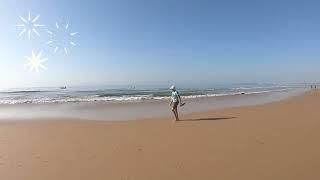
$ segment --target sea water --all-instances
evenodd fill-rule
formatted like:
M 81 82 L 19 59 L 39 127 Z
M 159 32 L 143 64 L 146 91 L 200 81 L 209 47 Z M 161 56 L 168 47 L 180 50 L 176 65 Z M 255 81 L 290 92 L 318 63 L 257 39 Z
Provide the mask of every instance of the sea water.
M 67 89 L 61 89 L 58 87 L 25 88 L 5 89 L 0 90 L 0 104 L 36 104 L 57 103 L 80 102 L 133 102 L 168 99 L 170 95 L 170 91 L 167 87 L 151 88 L 127 86 L 129 87 L 116 88 L 108 87 L 67 87 Z M 179 88 L 178 90 L 181 96 L 188 99 L 205 97 L 228 96 L 243 94 L 258 94 L 274 92 L 289 91 L 306 87 L 301 85 L 285 85 L 263 84 L 252 84 L 248 85 L 244 84 L 240 84 L 236 85 L 229 85 L 206 88 Z
M 0 92 L 0 120 L 30 120 L 64 119 L 68 118 L 90 120 L 113 121 L 144 119 L 153 119 L 158 118 L 171 117 L 172 113 L 169 106 L 171 92 L 165 87 L 156 88 L 127 86 L 129 87 L 67 87 L 67 89 L 62 89 L 53 87 L 49 88 L 34 88 L 2 89 Z M 207 111 L 232 107 L 247 106 L 268 103 L 285 99 L 290 97 L 299 95 L 309 90 L 305 85 L 281 85 L 259 84 L 237 84 L 235 85 L 216 86 L 209 88 L 177 88 L 183 100 L 187 104 L 178 110 L 181 115 L 198 112 L 203 112 Z

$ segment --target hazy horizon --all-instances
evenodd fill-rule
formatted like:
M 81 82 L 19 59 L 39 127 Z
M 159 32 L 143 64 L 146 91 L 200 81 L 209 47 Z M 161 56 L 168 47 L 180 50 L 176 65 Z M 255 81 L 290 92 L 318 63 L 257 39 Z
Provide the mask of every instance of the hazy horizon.
M 115 89 L 122 90 L 144 90 L 142 89 L 148 90 L 161 89 L 165 90 L 165 89 L 169 90 L 172 85 L 175 85 L 178 89 L 183 90 L 190 89 L 197 89 L 201 90 L 212 89 L 237 88 L 255 88 L 264 87 L 268 88 L 273 87 L 299 87 L 303 88 L 303 87 L 307 88 L 311 85 L 319 85 L 320 83 L 310 83 L 304 82 L 306 83 L 224 83 L 190 84 L 176 83 L 178 84 L 112 84 L 106 85 L 107 84 L 78 85 L 70 85 L 62 84 L 55 86 L 56 85 L 48 86 L 24 86 L 14 87 L 0 88 L 0 91 L 4 92 L 27 91 L 43 91 L 58 90 L 62 87 L 66 87 L 68 89 L 72 91 L 77 91 L 88 90 L 92 91 L 99 90 Z
M 220 1 L 194 0 L 184 1 L 180 0 L 170 1 L 117 0 L 100 1 L 96 0 L 86 1 L 48 1 L 32 0 L 27 2 L 6 0 L 1 2 L 0 11 L 0 20 L 2 27 L 0 31 L 0 89 L 26 87 L 87 86 L 139 85 L 148 86 L 177 84 L 183 86 L 209 86 L 213 84 L 256 83 L 279 83 L 283 84 L 302 83 L 319 83 L 320 49 L 320 2 L 312 1 L 256 1 L 250 0 L 238 1 L 234 0 Z M 50 35 L 46 31 L 55 29 L 57 21 L 61 26 L 68 24 L 69 31 L 78 33 L 72 40 L 77 45 L 68 47 L 68 56 L 62 50 L 54 53 L 54 47 L 46 44 L 50 39 Z M 19 16 L 26 17 L 30 11 L 32 19 L 39 15 L 37 22 L 46 26 L 37 28 L 40 37 L 33 33 L 29 41 L 26 33 L 19 37 L 22 28 L 14 26 L 22 22 Z M 49 58 L 45 65 L 48 69 L 37 73 L 28 71 L 26 56 L 30 57 L 32 50 L 36 53 L 42 51 L 43 58 Z

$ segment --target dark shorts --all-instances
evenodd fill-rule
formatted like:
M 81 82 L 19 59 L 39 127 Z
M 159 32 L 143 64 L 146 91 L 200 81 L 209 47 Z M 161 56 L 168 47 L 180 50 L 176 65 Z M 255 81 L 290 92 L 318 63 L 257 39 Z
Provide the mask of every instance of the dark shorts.
M 179 101 L 177 102 L 173 102 L 173 109 L 176 109 L 178 106 L 179 105 Z

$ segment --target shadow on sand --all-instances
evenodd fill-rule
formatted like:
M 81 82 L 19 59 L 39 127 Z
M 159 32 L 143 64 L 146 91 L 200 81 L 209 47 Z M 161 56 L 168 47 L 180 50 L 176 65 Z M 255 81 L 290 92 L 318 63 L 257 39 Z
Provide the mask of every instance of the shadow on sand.
M 205 118 L 191 119 L 182 119 L 178 121 L 211 121 L 224 120 L 233 119 L 237 117 L 217 117 L 215 118 Z

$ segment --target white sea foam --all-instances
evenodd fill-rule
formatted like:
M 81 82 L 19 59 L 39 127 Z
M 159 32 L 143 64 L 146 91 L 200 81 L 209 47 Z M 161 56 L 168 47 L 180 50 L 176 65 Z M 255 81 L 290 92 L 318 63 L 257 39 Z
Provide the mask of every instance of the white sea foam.
M 17 93 L 11 93 L 0 96 L 0 104 L 33 104 L 56 103 L 83 102 L 135 102 L 149 100 L 169 100 L 170 92 L 165 92 L 161 91 L 151 92 L 147 92 L 147 94 L 139 95 L 132 93 L 132 95 L 123 95 L 119 94 L 115 95 L 97 94 L 97 91 L 89 91 L 84 93 L 90 93 L 92 94 L 83 94 L 79 95 L 76 93 L 83 93 L 79 91 L 77 92 L 72 92 L 69 94 L 63 94 L 63 92 L 41 91 L 31 91 L 32 95 L 28 92 L 21 91 Z M 282 88 L 277 87 L 276 90 L 274 87 L 270 88 L 262 87 L 246 88 L 240 87 L 235 90 L 234 88 L 228 91 L 223 91 L 215 93 L 215 90 L 204 90 L 207 94 L 201 94 L 202 91 L 186 91 L 193 95 L 189 95 L 183 96 L 184 92 L 180 93 L 184 99 L 189 99 L 208 97 L 220 97 L 224 96 L 245 95 L 259 94 L 276 92 L 289 91 L 295 88 L 282 87 Z M 137 91 L 137 93 L 146 93 L 146 91 Z M 52 94 L 45 94 L 50 93 Z

